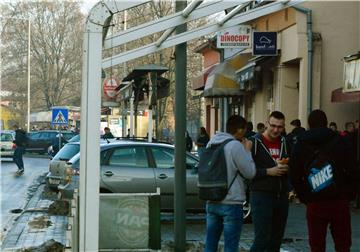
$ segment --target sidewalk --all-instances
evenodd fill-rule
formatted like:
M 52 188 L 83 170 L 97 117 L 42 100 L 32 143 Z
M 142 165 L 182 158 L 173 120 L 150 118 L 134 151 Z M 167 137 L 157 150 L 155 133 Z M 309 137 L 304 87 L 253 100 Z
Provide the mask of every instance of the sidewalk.
M 41 184 L 36 191 L 26 206 L 23 212 L 19 215 L 14 224 L 7 234 L 2 244 L 1 251 L 24 251 L 25 248 L 40 246 L 46 242 L 53 240 L 59 243 L 58 247 L 65 247 L 68 243 L 66 236 L 66 232 L 68 221 L 66 216 L 58 215 L 50 215 L 48 212 L 49 205 L 57 199 L 55 195 L 42 194 L 46 185 Z M 285 235 L 283 240 L 282 251 L 299 251 L 309 251 L 304 206 L 300 204 L 291 204 L 287 226 Z M 203 251 L 206 227 L 204 214 L 190 215 L 187 221 L 187 251 Z M 161 223 L 162 245 L 162 251 L 168 252 L 173 251 L 174 231 L 173 215 L 169 214 L 163 214 Z M 360 210 L 352 210 L 352 220 L 353 242 L 352 251 L 355 252 L 359 251 L 360 243 Z M 244 224 L 242 231 L 240 243 L 241 252 L 249 251 L 253 240 L 253 224 Z M 328 246 L 327 251 L 334 251 L 333 244 L 329 231 L 327 242 Z M 220 244 L 221 252 L 223 249 L 223 242 L 221 238 Z M 36 249 L 27 251 L 39 251 Z M 52 249 L 50 251 L 56 251 Z

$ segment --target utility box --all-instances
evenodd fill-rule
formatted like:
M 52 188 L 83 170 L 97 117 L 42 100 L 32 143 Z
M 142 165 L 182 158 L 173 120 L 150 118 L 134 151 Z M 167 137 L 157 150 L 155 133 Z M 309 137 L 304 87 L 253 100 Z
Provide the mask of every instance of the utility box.
M 113 194 L 100 194 L 100 208 L 99 231 L 99 249 L 102 250 L 139 250 L 144 249 L 161 250 L 160 209 L 160 189 L 158 188 L 157 193 L 143 193 L 127 194 L 123 193 Z

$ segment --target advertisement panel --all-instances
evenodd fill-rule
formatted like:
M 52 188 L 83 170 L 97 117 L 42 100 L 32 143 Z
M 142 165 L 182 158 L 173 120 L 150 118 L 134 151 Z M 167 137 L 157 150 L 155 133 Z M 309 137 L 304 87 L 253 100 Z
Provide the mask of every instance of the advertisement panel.
M 252 44 L 251 43 L 251 26 L 244 25 L 240 25 L 240 26 L 233 27 L 225 30 L 223 30 L 217 33 L 217 48 L 240 48 L 244 49 L 247 48 L 251 48 Z

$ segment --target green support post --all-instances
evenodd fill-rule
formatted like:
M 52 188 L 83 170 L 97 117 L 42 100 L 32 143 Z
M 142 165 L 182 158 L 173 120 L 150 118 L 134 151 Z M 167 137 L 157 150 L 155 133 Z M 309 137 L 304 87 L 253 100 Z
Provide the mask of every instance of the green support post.
M 187 73 L 186 69 L 187 65 L 187 44 L 183 43 L 175 46 L 175 191 L 174 204 L 175 218 L 174 229 L 175 237 L 174 252 L 184 252 L 186 243 L 186 207 L 185 203 L 186 191 L 186 150 L 185 146 L 186 114 L 186 93 Z M 186 1 L 176 1 L 176 12 L 182 11 L 186 7 L 187 3 Z M 176 30 L 176 34 L 179 34 L 187 30 L 186 24 L 177 26 Z
M 158 113 L 157 90 L 157 72 L 154 71 L 150 73 L 152 86 L 152 102 L 153 108 L 152 106 L 153 111 L 153 115 L 155 112 L 155 133 L 153 137 L 156 139 L 158 138 L 157 129 L 158 131 Z

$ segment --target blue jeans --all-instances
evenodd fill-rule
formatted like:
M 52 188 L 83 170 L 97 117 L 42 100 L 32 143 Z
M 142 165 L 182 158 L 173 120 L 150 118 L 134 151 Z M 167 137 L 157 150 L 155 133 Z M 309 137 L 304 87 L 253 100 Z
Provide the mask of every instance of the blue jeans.
M 25 153 L 25 149 L 26 148 L 17 146 L 14 152 L 14 155 L 13 160 L 17 166 L 19 170 L 20 169 L 24 169 L 23 157 L 24 151 Z
M 222 233 L 224 230 L 224 252 L 237 252 L 239 247 L 239 243 L 242 225 L 243 223 L 243 210 L 241 204 L 229 204 L 207 203 L 206 207 L 207 217 L 207 230 L 206 239 L 205 252 L 216 252 L 218 248 L 218 243 L 220 239 Z
M 286 194 L 282 194 L 278 195 L 274 193 L 262 192 L 251 192 L 250 196 L 250 200 L 252 211 L 252 218 L 254 226 L 255 238 L 254 242 L 249 252 L 260 252 L 264 251 L 271 252 L 279 252 L 284 233 L 287 220 L 289 206 L 288 195 Z

